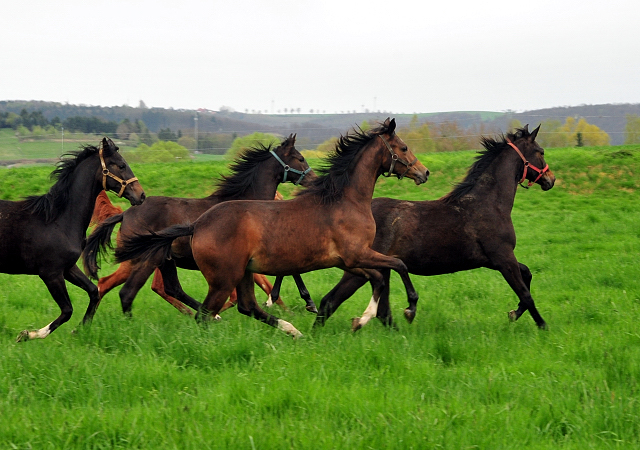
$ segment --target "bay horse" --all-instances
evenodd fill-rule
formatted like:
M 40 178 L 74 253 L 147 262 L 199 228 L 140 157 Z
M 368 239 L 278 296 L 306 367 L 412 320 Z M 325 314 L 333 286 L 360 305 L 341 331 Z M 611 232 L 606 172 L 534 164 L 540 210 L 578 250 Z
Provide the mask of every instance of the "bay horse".
M 237 289 L 239 312 L 278 328 L 295 338 L 302 335 L 294 326 L 267 313 L 258 306 L 253 291 L 252 272 L 272 275 L 291 275 L 331 267 L 338 267 L 371 277 L 375 296 L 380 294 L 382 278 L 375 269 L 391 268 L 399 273 L 405 285 L 410 302 L 417 302 L 418 297 L 402 260 L 378 253 L 370 248 L 375 236 L 375 224 L 371 211 L 371 200 L 377 178 L 385 173 L 413 179 L 417 185 L 426 182 L 429 172 L 395 133 L 396 121 L 387 119 L 382 125 L 367 132 L 360 130 L 341 136 L 319 177 L 293 199 L 284 201 L 232 201 L 219 204 L 203 214 L 192 224 L 176 225 L 160 232 L 126 238 L 116 250 L 116 260 L 121 261 L 138 258 L 155 261 L 173 258 L 172 245 L 174 239 L 191 237 L 193 258 L 209 284 L 208 293 L 196 319 L 201 320 L 218 313 L 232 290 Z
M 0 273 L 38 275 L 45 284 L 61 311 L 60 316 L 43 328 L 33 331 L 24 330 L 17 337 L 17 342 L 39 338 L 44 338 L 72 317 L 73 308 L 65 284 L 66 280 L 86 291 L 89 296 L 89 305 L 82 322 L 86 324 L 91 321 L 99 302 L 98 290 L 76 265 L 85 244 L 87 230 L 98 194 L 104 189 L 111 190 L 129 200 L 132 205 L 141 205 L 145 198 L 144 191 L 113 141 L 105 137 L 102 141 L 100 147 L 86 146 L 80 151 L 65 154 L 53 172 L 51 176 L 56 181 L 47 194 L 29 197 L 20 201 L 0 201 Z
M 545 192 L 554 186 L 555 178 L 545 161 L 544 150 L 535 140 L 540 127 L 530 132 L 526 126 L 498 139 L 482 138 L 483 150 L 468 171 L 466 177 L 442 198 L 432 201 L 408 201 L 377 197 L 372 203 L 372 211 L 376 225 L 376 236 L 372 248 L 384 254 L 396 256 L 404 262 L 411 274 L 428 276 L 451 273 L 484 267 L 499 271 L 519 298 L 518 309 L 508 313 L 510 320 L 516 321 L 525 311 L 529 311 L 537 326 L 543 329 L 547 326 L 537 310 L 530 292 L 532 274 L 526 265 L 518 262 L 514 254 L 516 237 L 511 214 L 518 185 L 528 180 L 528 187 L 537 182 Z M 323 325 L 342 303 L 367 282 L 366 278 L 346 272 L 340 281 L 322 300 L 314 326 Z M 363 326 L 371 317 L 377 317 L 386 325 L 392 325 L 392 317 L 389 305 L 389 269 L 381 271 L 386 283 L 378 305 L 370 305 L 366 317 L 354 319 L 353 329 Z M 415 304 L 405 310 L 405 316 L 410 323 L 415 318 Z
M 83 257 L 85 272 L 95 279 L 99 269 L 97 258 L 110 244 L 112 232 L 117 224 L 122 223 L 117 238 L 118 242 L 141 232 L 158 231 L 175 224 L 194 221 L 204 212 L 218 203 L 241 199 L 269 200 L 274 198 L 278 184 L 288 181 L 297 184 L 308 185 L 316 176 L 304 158 L 295 147 L 295 135 L 291 134 L 276 147 L 259 145 L 249 149 L 237 158 L 230 168 L 231 174 L 218 180 L 218 188 L 208 197 L 195 199 L 159 196 L 149 196 L 143 205 L 112 216 L 102 222 L 89 237 Z M 183 291 L 178 279 L 176 267 L 194 270 L 198 268 L 193 259 L 189 239 L 185 238 L 176 241 L 173 246 L 174 257 L 170 260 L 157 263 L 143 260 L 127 261 L 121 264 L 113 274 L 99 279 L 98 284 L 100 299 L 116 286 L 125 283 L 119 294 L 123 312 L 130 315 L 134 298 L 151 274 L 155 271 L 152 289 L 183 313 L 190 314 L 188 307 L 198 310 L 201 304 Z M 270 293 L 271 285 L 264 275 L 255 274 L 256 283 Z M 309 298 L 306 304 L 316 310 L 315 303 Z M 225 308 L 234 305 L 234 294 Z M 280 306 L 285 305 L 278 298 Z

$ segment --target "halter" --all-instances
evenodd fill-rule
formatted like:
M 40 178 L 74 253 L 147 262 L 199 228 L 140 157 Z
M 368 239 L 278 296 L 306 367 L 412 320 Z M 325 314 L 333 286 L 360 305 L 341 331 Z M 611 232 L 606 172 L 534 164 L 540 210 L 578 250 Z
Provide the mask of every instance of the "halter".
M 107 176 L 112 178 L 119 183 L 121 183 L 121 188 L 117 196 L 121 198 L 127 185 L 139 179 L 137 177 L 133 177 L 127 180 L 126 181 L 110 172 L 105 163 L 103 156 L 103 148 L 101 143 L 99 150 L 99 155 L 102 168 L 102 172 L 103 178 L 102 183 L 104 191 L 107 191 L 106 182 Z
M 545 173 L 550 169 L 548 164 L 542 169 L 537 168 L 529 163 L 519 149 L 507 138 L 507 144 L 511 146 L 517 153 L 524 162 L 524 168 L 523 175 L 521 179 L 518 183 L 523 187 L 527 189 L 539 180 L 542 176 Z M 539 174 L 534 181 L 529 181 L 528 185 L 526 186 L 522 184 L 525 180 L 527 175 L 527 169 L 530 168 L 535 171 Z
M 383 176 L 388 177 L 392 175 L 396 162 L 398 162 L 406 166 L 406 170 L 401 174 L 397 175 L 398 179 L 402 179 L 413 165 L 419 160 L 416 156 L 413 161 L 409 163 L 410 162 L 400 159 L 399 157 L 393 150 L 388 142 L 384 138 L 382 135 L 378 135 L 384 143 L 387 148 L 391 154 L 392 162 L 389 169 L 388 174 L 382 173 Z
M 303 171 L 298 170 L 291 167 L 287 164 L 272 150 L 269 151 L 279 163 L 283 166 L 284 170 L 284 176 L 282 182 L 283 183 L 287 181 L 288 173 L 292 172 L 299 175 L 299 179 L 293 184 L 297 186 L 311 170 L 311 169 L 307 163 L 307 168 Z

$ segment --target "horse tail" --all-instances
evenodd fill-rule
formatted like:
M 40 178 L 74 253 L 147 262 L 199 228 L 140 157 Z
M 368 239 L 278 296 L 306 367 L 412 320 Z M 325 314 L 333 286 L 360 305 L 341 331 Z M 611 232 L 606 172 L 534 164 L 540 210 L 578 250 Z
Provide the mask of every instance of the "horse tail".
M 110 200 L 105 191 L 101 191 L 96 199 L 93 214 L 91 218 L 90 225 L 97 225 L 101 223 L 106 219 L 114 215 L 119 214 L 123 212 L 122 208 L 113 205 Z
M 116 261 L 120 263 L 128 260 L 137 259 L 141 259 L 145 260 L 154 259 L 161 256 L 163 260 L 171 258 L 171 246 L 174 240 L 180 237 L 188 236 L 192 236 L 194 232 L 194 224 L 181 224 L 169 227 L 157 233 L 153 232 L 146 234 L 135 235 L 123 239 L 116 249 L 115 253 Z
M 95 228 L 87 240 L 83 253 L 83 264 L 85 271 L 91 278 L 98 279 L 97 273 L 100 268 L 97 262 L 99 254 L 105 252 L 107 247 L 112 248 L 111 241 L 111 235 L 116 225 L 123 220 L 124 213 L 119 213 L 108 218 Z

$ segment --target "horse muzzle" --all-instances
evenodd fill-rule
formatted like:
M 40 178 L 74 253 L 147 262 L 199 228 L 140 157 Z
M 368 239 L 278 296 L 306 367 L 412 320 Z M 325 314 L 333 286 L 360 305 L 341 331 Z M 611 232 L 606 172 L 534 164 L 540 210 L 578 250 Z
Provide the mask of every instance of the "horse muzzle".
M 547 171 L 540 179 L 537 184 L 540 184 L 542 190 L 545 191 L 549 190 L 554 186 L 556 179 L 552 172 L 551 171 Z
M 415 184 L 419 185 L 427 182 L 430 172 L 423 164 L 418 161 L 416 164 L 411 167 L 405 176 L 414 180 Z
M 146 197 L 145 193 L 142 187 L 138 181 L 134 181 L 134 182 L 127 185 L 123 193 L 123 197 L 130 201 L 131 206 L 139 205 L 143 203 Z

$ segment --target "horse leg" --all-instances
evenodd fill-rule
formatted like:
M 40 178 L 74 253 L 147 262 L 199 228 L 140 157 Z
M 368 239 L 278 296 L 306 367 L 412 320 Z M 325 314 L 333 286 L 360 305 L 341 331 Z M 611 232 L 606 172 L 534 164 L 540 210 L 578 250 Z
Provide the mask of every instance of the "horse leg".
M 369 322 L 373 317 L 377 317 L 379 305 L 380 297 L 384 288 L 384 277 L 379 271 L 371 269 L 361 269 L 357 272 L 363 272 L 371 284 L 373 293 L 369 304 L 361 317 L 352 318 L 352 330 L 357 331 Z
M 501 273 L 507 282 L 520 300 L 518 306 L 517 310 L 513 310 L 508 313 L 509 318 L 512 322 L 518 320 L 524 312 L 528 310 L 539 328 L 543 329 L 547 329 L 547 325 L 539 313 L 527 285 L 530 283 L 532 277 L 528 268 L 523 264 L 518 263 L 514 255 L 511 255 L 507 260 L 495 265 L 497 269 Z
M 71 317 L 73 312 L 73 308 L 67 291 L 63 273 L 52 275 L 45 275 L 41 274 L 40 277 L 44 282 L 53 298 L 60 308 L 61 314 L 56 319 L 46 326 L 38 330 L 31 331 L 27 330 L 22 331 L 16 338 L 16 342 L 26 341 L 32 339 L 44 339 L 62 324 L 68 321 Z
M 165 285 L 162 274 L 159 268 L 155 268 L 154 274 L 151 287 L 152 291 L 156 293 L 166 301 L 177 309 L 183 314 L 188 315 L 193 315 L 190 309 L 176 298 L 168 294 L 165 289 Z
M 274 303 L 273 298 L 280 299 L 280 293 L 282 282 L 284 278 L 283 276 L 277 276 L 268 297 L 266 304 L 267 307 L 271 307 Z
M 139 291 L 143 286 L 151 274 L 155 269 L 155 265 L 149 261 L 145 261 L 136 266 L 136 270 L 132 272 L 119 293 L 122 307 L 123 313 L 127 315 L 131 315 L 132 302 Z
M 345 271 L 341 280 L 333 289 L 322 298 L 318 314 L 314 323 L 313 327 L 323 326 L 328 319 L 338 308 L 343 302 L 349 298 L 367 282 L 367 278 L 363 276 L 359 276 Z
M 520 272 L 523 280 L 528 290 L 530 291 L 530 287 L 532 279 L 532 274 L 529 268 L 525 264 L 521 263 L 519 263 Z
M 81 324 L 89 324 L 92 320 L 95 313 L 100 302 L 100 298 L 98 289 L 84 274 L 75 264 L 69 270 L 65 271 L 64 278 L 76 286 L 84 290 L 89 296 L 89 303 L 87 310 Z
M 377 314 L 377 318 L 386 326 L 391 327 L 395 327 L 395 324 L 393 322 L 389 299 L 390 289 L 390 270 L 386 269 L 380 271 L 383 277 L 383 284 L 379 300 Z
M 116 271 L 110 275 L 100 278 L 98 282 L 98 291 L 101 300 L 110 290 L 126 282 L 133 270 L 133 265 L 131 261 L 126 261 L 121 263 Z
M 259 307 L 255 298 L 254 292 L 253 275 L 250 271 L 246 271 L 242 279 L 236 288 L 238 296 L 238 311 L 243 314 L 254 318 L 269 325 L 279 329 L 292 336 L 294 339 L 303 336 L 292 324 L 267 313 Z
M 301 297 L 305 300 L 306 306 L 306 310 L 315 314 L 319 313 L 316 306 L 312 299 L 300 275 L 292 275 L 295 282 Z
M 167 295 L 182 306 L 186 305 L 196 311 L 200 309 L 201 305 L 202 304 L 187 294 L 183 289 L 178 278 L 177 268 L 174 260 L 170 260 L 164 262 L 159 269 L 156 269 L 155 273 L 159 275 Z M 192 314 L 189 311 L 188 314 Z
M 396 271 L 400 276 L 406 289 L 409 306 L 405 309 L 404 314 L 406 319 L 410 324 L 415 319 L 417 303 L 419 297 L 410 279 L 407 267 L 400 259 L 384 255 L 369 248 L 360 258 L 356 263 L 349 267 L 380 269 L 391 269 Z
M 255 284 L 256 284 L 268 295 L 268 299 L 265 306 L 272 306 L 273 304 L 271 293 L 273 292 L 273 286 L 270 282 L 265 275 L 254 273 L 253 275 Z M 276 298 L 275 303 L 279 305 L 282 309 L 286 311 L 288 309 L 282 300 L 279 295 Z

